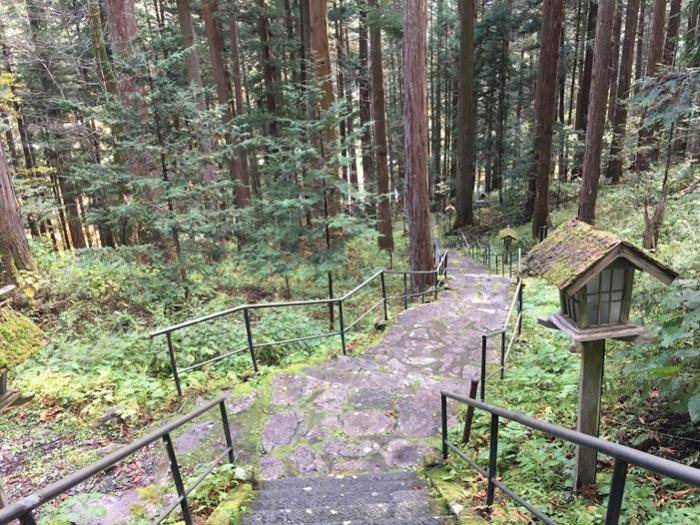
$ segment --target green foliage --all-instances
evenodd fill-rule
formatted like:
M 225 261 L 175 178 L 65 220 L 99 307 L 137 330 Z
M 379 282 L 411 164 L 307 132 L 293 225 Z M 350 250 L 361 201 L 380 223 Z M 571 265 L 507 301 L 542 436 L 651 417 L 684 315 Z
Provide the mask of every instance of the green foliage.
M 492 379 L 487 386 L 486 401 L 570 428 L 575 426 L 579 364 L 578 355 L 567 350 L 568 340 L 557 332 L 538 325 L 535 319 L 558 309 L 558 295 L 556 289 L 537 279 L 525 279 L 525 294 L 526 308 L 523 335 L 514 346 L 504 380 Z M 601 522 L 605 515 L 606 497 L 609 492 L 612 461 L 601 454 L 599 458 L 598 491 L 600 499 L 591 499 L 571 493 L 575 446 L 511 422 L 502 421 L 499 428 L 498 475 L 505 485 L 527 499 L 558 522 L 573 525 L 593 525 Z M 650 523 L 693 523 L 700 518 L 700 498 L 696 492 L 685 490 L 687 485 L 667 479 L 658 479 L 642 469 L 631 468 L 627 479 L 621 523 L 640 525 Z M 447 465 L 427 470 L 428 475 L 434 480 L 449 503 L 458 503 L 466 506 L 461 523 L 471 523 L 468 516 L 484 504 L 486 481 L 477 477 L 472 469 L 452 454 Z M 488 465 L 489 447 L 488 441 L 490 420 L 489 415 L 476 410 L 470 442 L 466 451 L 481 466 Z M 627 391 L 619 383 L 620 372 L 628 365 L 616 355 L 606 361 L 606 380 L 602 413 L 609 414 L 618 397 Z M 497 498 L 491 516 L 491 523 L 504 524 L 527 521 L 529 514 L 497 491 Z M 601 424 L 601 435 L 612 440 L 619 426 L 603 417 Z M 456 444 L 461 436 L 461 424 L 450 428 L 450 440 Z
M 679 411 L 687 411 L 695 424 L 700 420 L 700 282 L 696 280 L 681 280 L 674 283 L 669 290 L 662 289 L 658 286 L 650 285 L 639 294 L 641 301 L 640 306 L 646 319 L 655 324 L 654 332 L 658 339 L 656 343 L 645 347 L 642 351 L 643 358 L 636 367 L 637 378 L 649 388 L 657 387 L 673 408 Z

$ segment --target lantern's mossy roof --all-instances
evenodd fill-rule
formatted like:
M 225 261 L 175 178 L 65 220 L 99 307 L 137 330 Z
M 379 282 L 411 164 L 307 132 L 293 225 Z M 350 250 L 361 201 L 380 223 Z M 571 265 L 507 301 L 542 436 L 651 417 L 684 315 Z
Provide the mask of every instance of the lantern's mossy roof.
M 595 228 L 584 222 L 573 219 L 553 230 L 546 239 L 534 247 L 527 255 L 526 264 L 529 273 L 541 276 L 560 289 L 566 289 L 577 283 L 579 279 L 589 275 L 592 268 L 606 258 L 619 257 L 626 258 L 634 265 L 667 283 L 671 282 L 677 275 L 672 269 L 660 262 L 644 251 L 612 234 Z
M 498 235 L 500 239 L 503 239 L 507 237 L 510 237 L 516 240 L 518 239 L 518 235 L 514 229 L 510 227 L 507 227 L 500 230 Z
M 44 333 L 30 318 L 15 312 L 9 307 L 0 307 L 0 370 L 13 368 L 41 349 L 44 343 Z

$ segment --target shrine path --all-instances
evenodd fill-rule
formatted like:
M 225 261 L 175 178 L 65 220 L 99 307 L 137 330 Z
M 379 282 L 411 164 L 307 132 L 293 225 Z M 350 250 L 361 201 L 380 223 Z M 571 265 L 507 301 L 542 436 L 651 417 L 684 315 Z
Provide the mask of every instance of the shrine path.
M 509 304 L 510 279 L 488 275 L 483 268 L 464 256 L 449 254 L 448 288 L 441 292 L 437 301 L 415 305 L 401 312 L 380 343 L 355 356 L 339 357 L 308 367 L 293 375 L 283 373 L 273 376 L 271 393 L 256 391 L 229 400 L 229 413 L 235 441 L 234 446 L 247 461 L 259 457 L 260 473 L 263 479 L 382 472 L 419 466 L 435 457 L 440 424 L 440 390 L 467 394 L 471 377 L 478 377 L 481 351 L 481 334 L 502 327 Z M 488 359 L 495 360 L 496 356 L 491 349 Z

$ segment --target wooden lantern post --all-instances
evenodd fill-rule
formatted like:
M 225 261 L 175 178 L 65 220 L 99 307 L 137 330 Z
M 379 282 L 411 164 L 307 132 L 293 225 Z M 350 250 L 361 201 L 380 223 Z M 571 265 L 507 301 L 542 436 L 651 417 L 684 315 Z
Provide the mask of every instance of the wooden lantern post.
M 577 430 L 598 438 L 604 368 L 606 339 L 640 343 L 651 341 L 642 328 L 629 322 L 634 274 L 636 270 L 644 271 L 668 285 L 678 276 L 675 271 L 628 243 L 609 233 L 598 230 L 585 223 L 573 220 L 561 226 L 528 253 L 527 266 L 530 273 L 542 276 L 559 288 L 561 311 L 538 321 L 541 325 L 564 332 L 581 351 L 577 414 Z M 574 478 L 575 491 L 595 484 L 597 451 L 577 445 Z

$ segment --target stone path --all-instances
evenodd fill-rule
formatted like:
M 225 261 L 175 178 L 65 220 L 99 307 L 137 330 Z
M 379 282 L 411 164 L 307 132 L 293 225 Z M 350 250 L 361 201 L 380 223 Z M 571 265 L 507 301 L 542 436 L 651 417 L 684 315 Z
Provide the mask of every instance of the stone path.
M 479 374 L 481 334 L 502 326 L 509 303 L 509 279 L 486 275 L 483 269 L 466 257 L 450 254 L 448 289 L 440 293 L 438 301 L 414 306 L 400 313 L 395 323 L 380 343 L 357 356 L 339 357 L 305 369 L 299 374 L 278 374 L 272 380 L 272 392 L 265 400 L 259 391 L 230 401 L 229 407 L 238 449 L 251 458 L 260 453 L 260 475 L 266 479 L 383 472 L 420 465 L 437 457 L 435 438 L 440 428 L 440 390 L 467 393 L 470 378 Z

